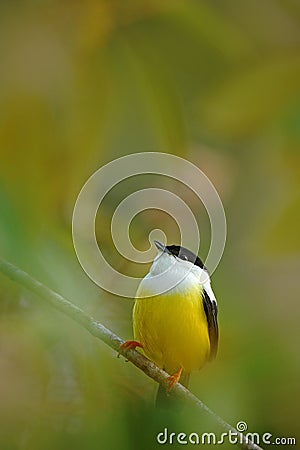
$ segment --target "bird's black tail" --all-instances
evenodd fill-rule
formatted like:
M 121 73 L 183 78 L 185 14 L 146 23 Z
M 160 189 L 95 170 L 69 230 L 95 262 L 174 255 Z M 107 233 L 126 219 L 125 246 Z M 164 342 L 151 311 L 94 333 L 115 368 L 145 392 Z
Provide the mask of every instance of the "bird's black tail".
M 167 393 L 166 388 L 166 386 L 159 384 L 156 396 L 155 406 L 158 408 L 166 409 L 170 410 L 172 409 L 176 410 L 181 409 L 181 403 L 179 399 L 174 397 Z M 189 382 L 190 374 L 183 374 L 180 379 L 180 384 L 181 384 L 187 388 Z

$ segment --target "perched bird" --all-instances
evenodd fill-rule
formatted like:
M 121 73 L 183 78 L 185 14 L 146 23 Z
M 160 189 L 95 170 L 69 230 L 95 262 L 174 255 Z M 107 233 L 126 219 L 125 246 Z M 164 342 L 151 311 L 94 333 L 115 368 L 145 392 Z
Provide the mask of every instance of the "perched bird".
M 158 401 L 179 381 L 187 387 L 191 372 L 202 368 L 206 362 L 215 358 L 217 352 L 218 342 L 217 302 L 211 287 L 210 280 L 207 270 L 199 257 L 186 248 L 175 245 L 166 246 L 158 241 L 154 241 L 159 253 L 154 260 L 149 272 L 141 282 L 137 291 L 133 314 L 134 341 L 127 341 L 121 345 L 123 349 L 141 347 L 148 358 L 170 374 L 167 380 L 166 391 L 161 385 L 158 391 Z

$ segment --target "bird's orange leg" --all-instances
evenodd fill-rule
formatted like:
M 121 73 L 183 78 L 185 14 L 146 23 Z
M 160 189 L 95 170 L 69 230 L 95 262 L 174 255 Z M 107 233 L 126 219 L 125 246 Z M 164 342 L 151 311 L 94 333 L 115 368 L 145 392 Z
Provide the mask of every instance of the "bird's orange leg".
M 177 382 L 179 382 L 182 372 L 182 367 L 180 367 L 179 370 L 172 375 L 165 379 L 165 382 L 168 383 L 167 389 L 166 389 L 168 394 L 169 393 Z
M 128 340 L 126 341 L 120 345 L 120 350 L 128 351 L 132 349 L 134 349 L 135 351 L 136 347 L 144 348 L 143 347 L 143 345 L 137 341 L 133 340 Z M 121 353 L 118 353 L 118 358 L 120 354 Z

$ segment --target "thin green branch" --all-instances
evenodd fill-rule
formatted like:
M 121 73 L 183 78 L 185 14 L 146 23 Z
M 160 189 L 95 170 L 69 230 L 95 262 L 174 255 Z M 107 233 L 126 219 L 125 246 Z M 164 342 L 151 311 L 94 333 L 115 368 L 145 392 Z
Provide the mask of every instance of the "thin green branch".
M 5 261 L 0 259 L 0 271 L 13 281 L 26 288 L 48 302 L 58 310 L 71 318 L 91 333 L 92 335 L 101 340 L 117 352 L 121 354 L 152 379 L 161 384 L 167 379 L 168 374 L 159 368 L 153 363 L 135 350 L 124 351 L 120 350 L 120 346 L 124 341 L 118 336 L 85 312 L 59 294 L 53 291 L 17 267 Z M 244 449 L 255 450 L 263 450 L 253 442 L 249 442 L 245 435 L 239 432 L 211 410 L 199 399 L 181 384 L 177 383 L 171 391 L 171 395 L 182 399 L 187 403 L 208 414 L 220 425 L 228 432 L 233 433 L 240 447 Z

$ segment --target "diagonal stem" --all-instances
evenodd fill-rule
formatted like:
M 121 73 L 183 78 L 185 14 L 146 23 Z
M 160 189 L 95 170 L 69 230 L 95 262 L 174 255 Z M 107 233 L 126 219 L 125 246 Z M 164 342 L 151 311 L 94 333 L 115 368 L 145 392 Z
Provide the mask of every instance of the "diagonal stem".
M 8 262 L 0 259 L 0 271 L 13 281 L 26 288 L 48 302 L 58 310 L 74 320 L 88 331 L 95 337 L 101 340 L 117 352 L 121 354 L 152 379 L 161 384 L 170 376 L 141 354 L 134 350 L 125 351 L 119 348 L 124 341 L 110 330 L 90 316 L 86 312 L 46 286 L 19 268 Z M 177 383 L 175 384 L 170 394 L 182 399 L 187 403 L 208 414 L 229 433 L 236 437 L 237 443 L 242 449 L 255 450 L 262 450 L 262 448 L 250 441 L 242 434 L 207 407 L 204 403 L 181 384 Z

